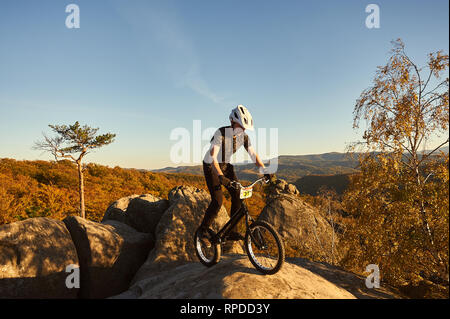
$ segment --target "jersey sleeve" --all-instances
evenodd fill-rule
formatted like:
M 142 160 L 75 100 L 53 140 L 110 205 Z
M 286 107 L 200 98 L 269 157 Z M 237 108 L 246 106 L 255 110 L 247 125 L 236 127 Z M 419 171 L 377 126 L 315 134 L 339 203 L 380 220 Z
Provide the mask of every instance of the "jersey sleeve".
M 223 137 L 220 129 L 218 129 L 214 134 L 214 135 L 211 140 L 211 144 L 212 146 L 214 145 L 221 146 Z

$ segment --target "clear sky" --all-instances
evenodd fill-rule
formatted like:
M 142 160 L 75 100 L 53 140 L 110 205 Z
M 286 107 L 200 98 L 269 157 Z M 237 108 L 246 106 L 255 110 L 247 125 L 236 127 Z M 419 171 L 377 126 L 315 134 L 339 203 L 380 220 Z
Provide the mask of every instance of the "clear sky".
M 19 159 L 51 159 L 49 155 L 31 149 L 33 142 L 40 138 L 42 132 L 51 133 L 48 124 L 70 124 L 76 121 L 100 128 L 100 132 L 112 132 L 118 135 L 114 143 L 90 155 L 87 160 L 111 166 L 150 168 L 173 166 L 168 155 L 174 143 L 168 138 L 175 127 L 184 127 L 192 131 L 192 120 L 201 120 L 203 128 L 227 125 L 229 110 L 237 104 L 245 104 L 252 113 L 257 127 L 279 129 L 279 154 L 308 154 L 335 151 L 341 152 L 362 134 L 352 129 L 352 113 L 355 102 L 362 90 L 370 85 L 377 67 L 386 63 L 392 40 L 402 38 L 411 57 L 421 65 L 429 52 L 440 50 L 449 51 L 449 1 L 427 1 L 308 1 L 242 0 L 210 1 L 202 0 L 180 1 L 32 0 L 1 0 L 0 5 L 0 156 Z M 380 29 L 369 29 L 365 27 L 366 5 L 376 3 L 380 8 Z M 80 7 L 80 29 L 68 29 L 65 24 L 66 16 L 65 7 L 72 2 Z

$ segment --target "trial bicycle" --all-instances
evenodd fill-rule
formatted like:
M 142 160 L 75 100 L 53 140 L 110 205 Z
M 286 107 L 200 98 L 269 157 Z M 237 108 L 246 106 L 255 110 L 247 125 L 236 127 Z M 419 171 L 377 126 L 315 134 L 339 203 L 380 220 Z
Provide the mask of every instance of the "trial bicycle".
M 240 208 L 220 230 L 216 233 L 212 230 L 208 228 L 208 236 L 202 240 L 200 237 L 200 229 L 197 229 L 194 238 L 194 243 L 197 256 L 203 265 L 210 267 L 218 263 L 221 257 L 221 246 L 225 242 L 227 236 L 233 227 L 239 223 L 241 219 L 245 217 L 245 221 L 246 231 L 244 239 L 244 244 L 246 252 L 251 262 L 259 272 L 269 275 L 277 273 L 281 268 L 285 259 L 285 253 L 284 244 L 281 238 L 272 225 L 265 221 L 255 221 L 250 215 L 244 200 L 251 197 L 253 193 L 253 187 L 259 183 L 268 183 L 269 181 L 265 176 L 248 186 L 244 186 L 237 181 L 233 181 L 231 186 L 240 191 L 240 197 L 243 201 Z M 209 245 L 205 245 L 205 240 L 209 241 Z

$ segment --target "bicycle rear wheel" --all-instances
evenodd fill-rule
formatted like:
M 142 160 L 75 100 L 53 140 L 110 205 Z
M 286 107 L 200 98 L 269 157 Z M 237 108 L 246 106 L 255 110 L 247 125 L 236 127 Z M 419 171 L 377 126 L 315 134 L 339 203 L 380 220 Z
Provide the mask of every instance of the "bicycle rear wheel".
M 285 259 L 285 255 L 284 244 L 276 230 L 268 223 L 263 221 L 256 221 L 249 226 L 245 238 L 245 249 L 250 260 L 257 270 L 264 274 L 276 274 L 281 268 Z
M 221 247 L 219 243 L 215 244 L 211 240 L 216 234 L 210 229 L 208 229 L 209 238 L 205 240 L 210 243 L 210 247 L 207 247 L 204 242 L 200 239 L 199 234 L 199 230 L 197 230 L 194 236 L 194 243 L 196 254 L 202 264 L 208 267 L 210 267 L 218 263 L 220 259 L 221 255 Z

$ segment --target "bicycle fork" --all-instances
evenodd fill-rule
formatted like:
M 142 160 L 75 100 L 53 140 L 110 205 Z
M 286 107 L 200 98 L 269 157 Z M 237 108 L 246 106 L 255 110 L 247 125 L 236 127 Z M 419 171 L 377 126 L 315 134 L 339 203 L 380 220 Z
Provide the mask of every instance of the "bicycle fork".
M 256 229 L 252 232 L 250 232 L 250 235 L 257 248 L 260 250 L 265 250 L 268 248 L 265 242 L 260 230 L 258 229 Z
M 254 221 L 252 217 L 248 214 L 248 210 L 246 210 L 246 228 L 249 233 L 252 242 L 254 242 L 256 246 L 259 250 L 263 250 L 267 249 L 267 245 L 265 243 L 263 236 L 262 236 L 260 231 L 258 228 L 253 231 L 250 230 L 249 224 Z

